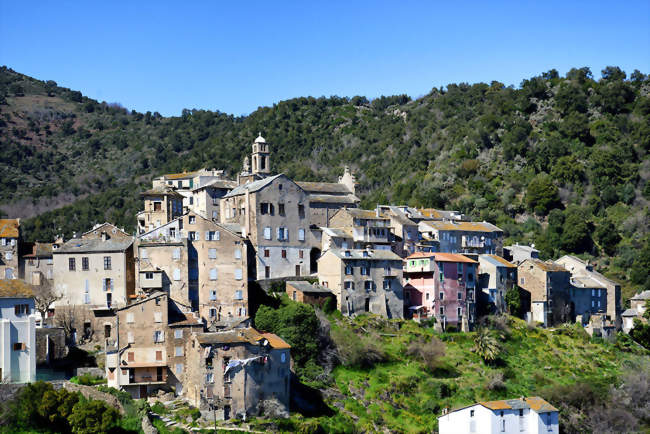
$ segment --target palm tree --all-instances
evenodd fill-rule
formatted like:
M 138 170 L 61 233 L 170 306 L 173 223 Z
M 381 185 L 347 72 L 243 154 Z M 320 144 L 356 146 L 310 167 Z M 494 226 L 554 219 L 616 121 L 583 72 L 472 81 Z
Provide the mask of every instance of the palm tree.
M 485 363 L 490 363 L 496 360 L 500 351 L 500 347 L 495 337 L 490 334 L 489 330 L 485 328 L 478 329 L 478 331 L 474 339 L 474 351 L 483 359 Z

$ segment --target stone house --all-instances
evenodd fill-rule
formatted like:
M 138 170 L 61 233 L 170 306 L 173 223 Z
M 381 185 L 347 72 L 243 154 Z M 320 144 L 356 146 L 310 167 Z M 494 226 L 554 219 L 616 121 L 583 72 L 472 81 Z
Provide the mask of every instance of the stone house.
M 321 243 L 322 241 L 321 247 L 323 252 L 331 248 L 340 249 L 349 249 L 354 247 L 354 243 L 351 228 L 341 228 L 343 229 L 333 228 L 321 227 L 322 234 Z
M 144 210 L 137 214 L 138 228 L 138 233 L 140 234 L 151 231 L 159 227 L 168 223 L 179 216 L 183 214 L 183 196 L 177 192 L 174 188 L 167 186 L 158 186 L 141 193 L 144 200 Z
M 330 289 L 337 299 L 337 308 L 343 314 L 349 316 L 369 312 L 389 318 L 403 318 L 402 259 L 390 250 L 352 249 L 330 249 L 325 251 L 318 261 L 318 274 L 319 284 Z
M 171 300 L 167 293 L 157 291 L 116 311 L 116 343 L 107 347 L 106 358 L 106 374 L 108 386 L 127 391 L 135 398 L 145 398 L 158 389 L 168 390 L 172 387 L 178 395 L 182 392 L 186 369 L 185 362 L 185 342 L 192 333 L 203 330 L 203 323 L 189 310 L 189 306 L 184 306 Z
M 35 381 L 36 373 L 36 326 L 35 305 L 31 288 L 23 281 L 16 279 L 6 280 L 1 278 L 0 283 L 0 382 L 23 383 Z
M 530 306 L 524 306 L 524 310 L 530 312 L 530 321 L 542 323 L 545 327 L 571 320 L 571 310 L 569 290 L 570 286 L 570 272 L 560 265 L 552 262 L 545 262 L 538 259 L 526 259 L 518 265 L 518 271 L 519 287 L 525 290 L 530 301 Z
M 329 288 L 316 284 L 312 284 L 307 281 L 286 281 L 286 294 L 291 300 L 316 306 L 322 309 L 327 300 L 331 298 L 335 300 L 335 296 Z
M 15 279 L 19 277 L 19 247 L 21 239 L 20 228 L 20 219 L 0 219 L 0 279 Z
M 438 417 L 439 434 L 484 433 L 482 434 L 511 433 L 542 434 L 559 434 L 559 414 L 558 409 L 539 397 L 524 397 L 516 399 L 481 402 L 451 411 L 444 411 L 442 416 Z
M 64 296 L 54 304 L 55 312 L 55 321 L 72 321 L 79 337 L 91 338 L 96 337 L 111 338 L 111 330 L 114 326 L 114 309 L 126 306 L 135 296 L 135 267 L 133 249 L 134 237 L 108 223 L 104 223 L 83 234 L 81 238 L 74 238 L 66 242 L 59 248 L 53 251 L 53 262 L 54 290 Z
M 194 333 L 186 342 L 186 363 L 188 368 L 185 378 L 184 397 L 208 419 L 215 417 L 222 420 L 262 415 L 276 417 L 287 417 L 289 412 L 290 388 L 290 346 L 275 334 L 262 333 L 252 328 L 237 328 L 228 331 L 205 333 Z
M 390 219 L 390 226 L 393 237 L 393 251 L 402 257 L 406 257 L 415 252 L 419 241 L 419 236 L 418 223 L 412 220 L 408 216 L 408 208 L 395 206 L 378 205 L 377 207 L 380 211 L 382 215 L 387 215 Z
M 59 242 L 51 243 L 44 243 L 38 242 L 25 244 L 25 249 L 28 253 L 24 254 L 21 259 L 21 276 L 30 284 L 39 286 L 47 282 L 53 283 L 53 250 L 59 247 L 63 244 L 61 239 Z
M 198 187 L 205 185 L 216 180 L 225 180 L 223 170 L 211 169 L 211 170 L 204 168 L 195 171 L 170 174 L 165 174 L 154 179 L 152 183 L 153 189 L 168 188 L 175 190 L 182 198 L 182 208 L 185 210 L 192 209 L 193 205 L 193 190 Z
M 246 240 L 238 234 L 231 230 L 230 225 L 224 225 L 205 218 L 191 211 L 182 216 L 183 226 L 181 237 L 187 237 L 189 245 L 189 270 L 190 288 L 196 280 L 198 299 L 198 312 L 208 325 L 240 320 L 249 316 L 248 284 L 249 280 L 248 272 L 249 246 Z
M 478 254 L 495 254 L 501 256 L 503 255 L 503 231 L 499 228 L 487 222 L 476 222 L 449 220 L 436 221 L 421 221 L 418 225 L 420 233 L 426 238 L 433 241 L 437 241 L 440 252 L 451 253 Z
M 477 262 L 463 255 L 446 253 L 433 253 L 417 252 L 405 258 L 404 306 L 409 315 L 415 314 L 423 318 L 435 317 L 442 329 L 452 326 L 464 331 L 469 331 L 475 322 Z
M 191 200 L 188 208 L 205 218 L 220 222 L 219 206 L 221 198 L 237 186 L 237 182 L 223 179 L 216 179 L 195 187 L 191 191 Z
M 646 304 L 650 299 L 650 290 L 646 290 L 638 293 L 630 299 L 630 308 L 624 311 L 621 316 L 622 318 L 622 328 L 625 333 L 628 333 L 634 326 L 634 320 L 637 319 L 647 324 L 647 320 L 643 316 L 647 309 Z
M 250 241 L 255 252 L 255 262 L 251 264 L 251 279 L 264 279 L 307 275 L 311 273 L 310 261 L 311 255 L 320 254 L 320 245 L 315 246 L 311 235 L 308 208 L 308 195 L 298 185 L 283 174 L 279 174 L 238 186 L 221 200 L 221 222 L 228 224 L 236 223 L 242 227 L 242 232 Z
M 355 249 L 360 249 L 393 250 L 392 247 L 394 239 L 391 227 L 391 218 L 381 212 L 379 208 L 374 210 L 350 209 L 343 208 L 338 211 L 331 217 L 328 227 L 338 229 L 351 230 L 354 246 L 350 246 Z
M 591 297 L 583 308 L 579 308 L 577 301 L 574 301 L 575 307 L 575 315 L 580 314 L 579 311 L 602 312 L 606 312 L 606 319 L 612 322 L 616 327 L 620 329 L 621 325 L 622 301 L 621 303 L 621 287 L 619 283 L 607 278 L 600 273 L 594 270 L 593 265 L 574 256 L 566 255 L 555 261 L 558 264 L 564 266 L 567 270 L 571 272 L 572 292 L 591 292 Z
M 478 279 L 479 289 L 484 295 L 488 303 L 494 307 L 497 313 L 507 312 L 507 308 L 505 300 L 505 295 L 507 291 L 517 286 L 517 266 L 501 257 L 491 254 L 483 254 L 478 255 L 479 267 L 479 274 Z

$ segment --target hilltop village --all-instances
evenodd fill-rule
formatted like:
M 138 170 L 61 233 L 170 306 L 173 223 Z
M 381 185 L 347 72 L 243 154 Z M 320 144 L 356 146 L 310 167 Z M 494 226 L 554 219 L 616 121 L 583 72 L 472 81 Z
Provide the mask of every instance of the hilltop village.
M 209 169 L 158 176 L 142 194 L 143 210 L 137 214 L 137 227 L 133 231 L 108 222 L 81 229 L 71 238 L 23 244 L 19 219 L 0 219 L 0 333 L 4 338 L 0 353 L 0 376 L 4 382 L 35 381 L 39 329 L 61 329 L 68 345 L 96 344 L 105 350 L 105 376 L 108 385 L 142 399 L 162 390 L 181 397 L 200 410 L 223 420 L 261 414 L 280 416 L 289 414 L 292 349 L 280 336 L 255 328 L 252 320 L 259 301 L 253 287 L 265 289 L 282 284 L 288 299 L 321 307 L 329 303 L 345 317 L 368 313 L 384 317 L 433 322 L 438 331 L 474 331 L 480 316 L 507 312 L 547 328 L 566 322 L 580 323 L 589 334 L 612 339 L 618 330 L 629 331 L 635 318 L 641 318 L 650 294 L 641 293 L 632 300 L 632 309 L 622 312 L 620 285 L 597 272 L 589 263 L 568 254 L 553 261 L 542 261 L 534 245 L 503 245 L 503 230 L 486 221 L 472 221 L 459 212 L 394 205 L 377 205 L 375 209 L 360 209 L 354 176 L 347 167 L 336 182 L 304 182 L 273 173 L 271 146 L 260 134 L 236 179 L 228 179 L 223 170 Z M 557 432 L 557 409 L 537 397 L 480 406 L 498 420 L 497 410 L 532 411 Z M 443 424 L 452 424 L 460 415 L 445 414 Z M 474 407 L 466 408 L 467 417 L 474 417 Z

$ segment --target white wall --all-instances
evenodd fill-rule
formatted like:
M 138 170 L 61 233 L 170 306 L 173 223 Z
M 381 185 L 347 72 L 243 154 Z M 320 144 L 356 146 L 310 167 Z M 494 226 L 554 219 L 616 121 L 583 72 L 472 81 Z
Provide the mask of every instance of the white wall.
M 523 417 L 518 410 L 491 410 L 477 403 L 476 405 L 452 412 L 438 418 L 440 434 L 464 434 L 468 433 L 487 434 L 497 434 L 501 433 L 514 434 L 559 434 L 558 412 L 551 412 L 551 426 L 546 424 L 546 413 L 539 415 L 531 409 L 523 409 Z M 474 417 L 470 416 L 474 409 Z
M 35 382 L 36 366 L 36 348 L 34 304 L 33 299 L 21 298 L 0 298 L 0 367 L 2 371 L 3 380 L 11 382 Z M 30 308 L 30 314 L 16 316 L 14 308 L 15 304 L 28 304 Z M 13 350 L 14 343 L 26 343 L 26 350 Z

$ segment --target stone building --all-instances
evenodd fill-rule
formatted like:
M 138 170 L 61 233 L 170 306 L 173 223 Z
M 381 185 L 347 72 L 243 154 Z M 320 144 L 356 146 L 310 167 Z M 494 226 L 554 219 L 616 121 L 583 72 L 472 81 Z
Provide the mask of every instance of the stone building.
M 383 205 L 376 206 L 382 214 L 390 218 L 390 229 L 392 233 L 393 243 L 392 241 L 393 251 L 403 258 L 408 256 L 416 251 L 419 240 L 419 232 L 417 223 L 409 218 L 408 207 L 403 207 Z
M 30 284 L 38 286 L 47 283 L 53 284 L 53 251 L 58 248 L 63 244 L 63 240 L 59 238 L 53 243 L 45 243 L 37 242 L 24 245 L 26 253 L 21 258 L 22 265 L 20 266 L 22 278 Z
M 166 224 L 179 216 L 183 213 L 183 196 L 177 192 L 174 188 L 167 186 L 161 185 L 141 193 L 144 200 L 144 210 L 137 214 L 138 230 L 139 234 L 152 231 L 156 228 Z
M 263 415 L 273 417 L 287 417 L 289 412 L 290 384 L 290 346 L 275 334 L 261 333 L 252 328 L 239 328 L 227 331 L 207 333 L 194 333 L 186 342 L 186 362 L 188 369 L 185 377 L 184 396 L 194 406 L 198 408 L 207 419 L 214 417 L 223 420 Z
M 637 319 L 647 324 L 647 319 L 643 316 L 647 309 L 646 305 L 650 299 L 650 289 L 636 294 L 630 299 L 630 308 L 624 311 L 621 316 L 622 318 L 622 328 L 625 333 L 628 333 L 634 326 L 634 320 Z
M 330 219 L 328 227 L 331 228 L 347 230 L 351 231 L 354 244 L 351 248 L 358 249 L 363 249 L 368 248 L 382 250 L 392 250 L 392 246 L 394 239 L 391 229 L 391 221 L 390 217 L 382 213 L 379 208 L 373 210 L 351 209 L 343 208 L 336 212 Z
M 203 330 L 203 323 L 190 311 L 189 306 L 184 306 L 171 300 L 165 292 L 153 292 L 148 296 L 116 311 L 116 340 L 114 344 L 107 347 L 106 364 L 106 374 L 108 386 L 127 391 L 135 398 L 145 398 L 158 389 L 169 390 L 173 388 L 177 394 L 182 393 L 186 370 L 185 344 L 192 333 Z
M 475 321 L 476 298 L 475 294 L 476 284 L 477 262 L 461 254 L 416 252 L 405 259 L 405 279 L 404 292 L 405 308 L 410 312 L 414 312 L 424 317 L 435 317 L 443 330 L 448 326 L 453 326 L 464 331 L 469 331 Z
M 15 279 L 19 277 L 19 247 L 21 238 L 20 231 L 20 219 L 0 219 L 0 279 Z
M 337 309 L 347 316 L 369 312 L 389 318 L 403 318 L 402 259 L 390 250 L 352 249 L 343 250 L 331 248 L 323 253 L 318 262 L 318 274 L 319 284 L 330 289 L 337 299 Z
M 421 221 L 418 226 L 421 233 L 429 239 L 437 242 L 439 246 L 439 251 L 447 253 L 480 254 L 495 254 L 501 256 L 503 255 L 503 231 L 497 227 L 487 222 L 474 222 L 450 220 L 443 221 Z
M 0 382 L 19 383 L 31 382 L 35 381 L 36 371 L 36 318 L 34 314 L 35 308 L 33 294 L 29 286 L 24 281 L 16 279 L 5 280 L 0 281 Z
M 233 189 L 238 185 L 236 181 L 217 179 L 196 187 L 191 190 L 191 203 L 188 208 L 205 218 L 220 222 L 220 217 L 219 209 L 220 199 Z
M 189 212 L 182 216 L 183 227 L 181 237 L 187 237 L 189 245 L 189 275 L 191 287 L 195 279 L 198 298 L 198 304 L 197 308 L 201 317 L 205 320 L 208 326 L 214 325 L 218 327 L 223 323 L 240 320 L 249 316 L 248 282 L 248 270 L 249 246 L 246 240 L 232 230 L 230 225 L 219 224 L 194 212 Z
M 571 273 L 561 265 L 550 262 L 545 262 L 538 259 L 526 259 L 518 265 L 518 271 L 519 287 L 526 291 L 530 301 L 530 306 L 524 306 L 524 310 L 530 312 L 530 321 L 542 323 L 545 327 L 571 320 L 571 309 L 569 292 Z
M 571 296 L 575 306 L 574 310 L 576 315 L 581 314 L 578 310 L 590 311 L 591 313 L 606 312 L 606 319 L 610 321 L 620 330 L 621 324 L 622 303 L 621 300 L 621 286 L 616 282 L 606 277 L 594 270 L 593 265 L 574 256 L 569 255 L 565 255 L 554 262 L 564 267 L 571 273 L 572 293 L 583 292 L 590 292 L 590 297 L 586 300 L 586 304 L 581 304 L 585 307 L 579 310 L 578 303 Z
M 494 307 L 496 313 L 508 312 L 505 300 L 505 294 L 509 290 L 517 287 L 517 266 L 499 256 L 491 254 L 482 254 L 478 255 L 479 267 L 479 278 L 478 276 L 479 289 L 484 295 L 490 305 Z
M 332 298 L 335 300 L 334 294 L 332 292 L 329 288 L 316 284 L 312 284 L 307 281 L 286 281 L 286 294 L 291 300 L 316 306 L 322 309 L 328 299 Z
M 311 238 L 308 208 L 308 195 L 295 183 L 284 175 L 280 174 L 238 186 L 221 200 L 221 222 L 229 224 L 235 223 L 241 226 L 243 234 L 248 237 L 255 252 L 255 265 L 251 267 L 253 274 L 250 278 L 263 279 L 306 275 L 310 273 L 310 255 L 314 243 Z
M 176 191 L 182 198 L 182 206 L 183 210 L 188 210 L 193 209 L 194 204 L 193 199 L 193 190 L 198 187 L 203 186 L 217 180 L 225 180 L 223 170 L 211 169 L 211 170 L 204 168 L 195 171 L 170 174 L 165 174 L 154 179 L 152 183 L 153 189 L 167 188 Z
M 126 306 L 135 295 L 135 267 L 133 251 L 133 237 L 109 223 L 104 223 L 83 234 L 80 238 L 72 238 L 53 252 L 54 291 L 64 296 L 54 304 L 56 322 L 71 321 L 79 337 L 88 339 L 101 337 L 107 339 L 111 338 L 111 330 L 114 326 L 114 309 Z
M 535 245 L 533 244 L 529 246 L 516 244 L 517 245 L 508 246 L 504 247 L 504 258 L 509 261 L 518 264 L 523 261 L 527 259 L 539 259 L 539 250 L 535 249 Z

